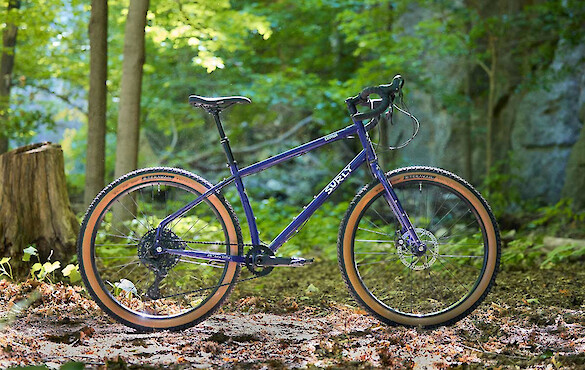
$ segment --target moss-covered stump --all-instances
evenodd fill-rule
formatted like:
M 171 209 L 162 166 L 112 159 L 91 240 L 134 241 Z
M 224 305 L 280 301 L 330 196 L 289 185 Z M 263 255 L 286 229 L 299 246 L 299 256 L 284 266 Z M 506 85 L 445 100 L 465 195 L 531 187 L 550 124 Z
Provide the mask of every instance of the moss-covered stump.
M 0 257 L 12 257 L 10 263 L 16 276 L 21 277 L 27 274 L 29 269 L 28 263 L 22 262 L 23 249 L 30 245 L 35 245 L 39 253 L 39 258 L 44 263 L 52 252 L 51 261 L 59 260 L 64 263 L 68 262 L 75 253 L 75 241 L 79 225 L 71 209 L 66 186 L 63 153 L 60 146 L 52 143 L 40 143 L 22 147 L 0 155 Z

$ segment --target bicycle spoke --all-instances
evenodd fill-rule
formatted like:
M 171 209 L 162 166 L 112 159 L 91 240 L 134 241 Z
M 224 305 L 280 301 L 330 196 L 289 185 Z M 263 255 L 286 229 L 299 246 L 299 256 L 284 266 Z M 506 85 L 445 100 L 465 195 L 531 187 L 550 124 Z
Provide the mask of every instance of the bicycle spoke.
M 468 255 L 445 255 L 439 254 L 438 257 L 442 257 L 457 258 L 484 258 L 484 256 Z
M 359 239 L 354 240 L 359 242 L 374 243 L 394 243 L 394 241 L 392 240 L 377 240 Z
M 358 267 L 361 266 L 376 264 L 383 263 L 393 262 L 398 260 L 398 258 L 395 258 L 393 259 L 378 261 L 363 263 L 361 262 L 356 264 Z
M 99 244 L 95 244 L 95 246 L 134 246 L 134 247 L 138 244 L 134 243 L 101 243 Z
M 367 231 L 369 232 L 378 234 L 386 236 L 392 236 L 392 235 L 385 233 L 380 232 L 368 229 L 361 227 L 357 228 L 360 230 Z

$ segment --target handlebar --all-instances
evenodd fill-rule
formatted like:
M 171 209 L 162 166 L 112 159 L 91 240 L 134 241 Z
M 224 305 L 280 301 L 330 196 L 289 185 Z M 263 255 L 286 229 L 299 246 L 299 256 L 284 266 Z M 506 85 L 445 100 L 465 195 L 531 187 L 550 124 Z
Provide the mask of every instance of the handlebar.
M 393 79 L 392 83 L 373 87 L 367 87 L 354 97 L 346 99 L 346 103 L 353 105 L 353 110 L 350 108 L 352 112 L 352 119 L 355 121 L 361 121 L 375 117 L 383 113 L 393 102 L 395 96 L 402 88 L 405 81 L 401 75 L 396 75 Z M 377 104 L 377 107 L 367 112 L 358 113 L 354 106 L 369 102 L 369 95 L 375 94 L 381 97 L 381 102 Z

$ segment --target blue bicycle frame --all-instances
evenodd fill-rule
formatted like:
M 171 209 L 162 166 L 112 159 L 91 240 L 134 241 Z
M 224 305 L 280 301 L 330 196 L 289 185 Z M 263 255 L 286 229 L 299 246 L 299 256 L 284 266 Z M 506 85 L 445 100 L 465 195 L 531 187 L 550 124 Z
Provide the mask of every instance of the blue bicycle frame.
M 401 225 L 403 233 L 408 235 L 410 244 L 417 248 L 422 245 L 406 213 L 402 207 L 391 185 L 379 166 L 377 157 L 363 122 L 352 118 L 353 124 L 347 127 L 241 169 L 239 169 L 232 155 L 228 140 L 223 130 L 219 117 L 219 111 L 212 112 L 220 134 L 221 141 L 228 160 L 231 176 L 218 183 L 179 210 L 163 219 L 157 228 L 156 241 L 156 252 L 165 253 L 207 260 L 245 263 L 245 257 L 212 252 L 205 252 L 193 250 L 168 249 L 158 246 L 158 241 L 162 230 L 175 219 L 186 213 L 210 195 L 216 193 L 229 184 L 235 183 L 246 217 L 253 245 L 260 245 L 259 233 L 253 211 L 246 193 L 242 178 L 262 171 L 282 162 L 301 155 L 325 145 L 357 134 L 363 148 L 329 183 L 303 210 L 268 246 L 273 251 L 277 250 L 296 233 L 299 229 L 342 183 L 346 181 L 363 163 L 368 162 L 370 171 L 374 177 L 382 184 L 385 190 L 384 197 Z M 353 114 L 352 110 L 351 106 L 349 111 Z

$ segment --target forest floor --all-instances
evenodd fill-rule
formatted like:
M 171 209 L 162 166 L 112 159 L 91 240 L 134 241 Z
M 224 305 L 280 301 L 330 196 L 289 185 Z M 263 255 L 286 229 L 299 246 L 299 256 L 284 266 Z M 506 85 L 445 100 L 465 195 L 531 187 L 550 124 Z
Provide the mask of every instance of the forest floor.
M 243 369 L 316 368 L 396 368 L 413 369 L 498 367 L 503 368 L 585 368 L 585 273 L 582 263 L 566 264 L 550 270 L 502 271 L 492 291 L 484 303 L 470 315 L 454 325 L 431 330 L 387 326 L 368 315 L 351 300 L 334 262 L 319 262 L 301 269 L 283 269 L 261 279 L 240 283 L 222 310 L 195 327 L 179 332 L 138 333 L 109 319 L 79 286 L 33 282 L 15 284 L 0 280 L 0 367 L 35 365 L 58 368 L 65 363 L 80 362 L 89 368 L 125 369 L 130 368 L 201 368 L 218 367 Z

